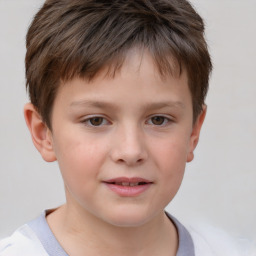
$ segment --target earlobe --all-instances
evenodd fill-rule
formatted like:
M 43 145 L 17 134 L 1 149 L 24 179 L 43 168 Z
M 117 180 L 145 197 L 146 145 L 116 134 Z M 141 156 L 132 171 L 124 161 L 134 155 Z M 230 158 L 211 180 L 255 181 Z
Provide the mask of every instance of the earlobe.
M 187 157 L 187 162 L 191 162 L 193 160 L 194 156 L 194 151 L 198 143 L 199 139 L 200 132 L 206 115 L 207 106 L 205 105 L 204 104 L 202 110 L 195 123 L 193 127 L 192 132 L 190 138 L 190 144 L 189 151 Z
M 55 161 L 56 159 L 55 153 L 53 149 L 52 134 L 50 130 L 47 126 L 42 120 L 40 115 L 35 108 L 32 103 L 27 103 L 24 107 L 24 115 L 26 123 L 31 135 L 33 143 L 45 161 L 50 162 Z

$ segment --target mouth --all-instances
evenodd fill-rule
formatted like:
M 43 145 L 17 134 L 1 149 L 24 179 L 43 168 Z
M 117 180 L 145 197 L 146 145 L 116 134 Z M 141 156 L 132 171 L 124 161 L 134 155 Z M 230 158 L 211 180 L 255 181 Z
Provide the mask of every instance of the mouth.
M 138 177 L 133 178 L 119 177 L 121 178 L 117 178 L 105 181 L 105 183 L 110 184 L 122 186 L 131 187 L 137 186 L 141 186 L 149 184 L 150 184 L 154 183 L 150 181 L 142 178 L 136 178 Z
M 146 182 L 107 182 L 105 183 L 111 184 L 123 186 L 128 186 L 132 187 L 137 186 L 149 184 Z
M 119 177 L 121 178 L 116 178 L 104 181 L 108 188 L 120 196 L 127 197 L 131 197 L 138 196 L 150 188 L 153 183 L 154 182 L 141 178 L 136 178 L 138 177 L 133 178 Z

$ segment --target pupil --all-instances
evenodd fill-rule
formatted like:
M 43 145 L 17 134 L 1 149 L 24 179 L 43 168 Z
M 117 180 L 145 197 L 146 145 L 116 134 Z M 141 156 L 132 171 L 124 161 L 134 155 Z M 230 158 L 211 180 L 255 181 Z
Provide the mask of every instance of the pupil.
M 91 124 L 95 126 L 98 126 L 102 124 L 103 120 L 103 118 L 101 117 L 94 117 L 96 118 L 91 118 L 90 121 Z
M 158 116 L 152 118 L 152 123 L 156 125 L 160 125 L 163 124 L 164 120 L 164 117 Z

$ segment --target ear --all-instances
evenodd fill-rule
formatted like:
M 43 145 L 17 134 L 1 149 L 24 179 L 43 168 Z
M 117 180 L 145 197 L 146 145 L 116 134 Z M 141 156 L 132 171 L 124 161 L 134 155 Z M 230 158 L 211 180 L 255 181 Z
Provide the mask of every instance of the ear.
M 33 105 L 33 104 L 29 103 L 24 106 L 24 115 L 26 123 L 31 135 L 33 143 L 45 161 L 50 162 L 55 161 L 56 159 L 55 153 L 53 149 L 53 145 L 52 134 L 50 130 L 47 126 L 42 120 L 41 116 L 37 111 Z
M 194 151 L 198 143 L 199 139 L 200 131 L 206 115 L 207 106 L 205 105 L 204 104 L 201 112 L 197 118 L 197 119 L 194 125 L 193 126 L 192 132 L 190 138 L 190 142 L 189 151 L 187 157 L 187 162 L 191 162 L 193 160 L 194 156 Z

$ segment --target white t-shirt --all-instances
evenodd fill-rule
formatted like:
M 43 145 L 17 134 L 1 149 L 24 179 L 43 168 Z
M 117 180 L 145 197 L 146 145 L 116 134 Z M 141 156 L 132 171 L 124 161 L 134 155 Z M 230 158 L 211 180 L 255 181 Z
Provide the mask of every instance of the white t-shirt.
M 67 254 L 58 242 L 49 227 L 45 217 L 47 212 L 44 212 L 41 216 L 17 229 L 13 234 L 13 235 L 0 241 L 0 256 L 69 256 Z M 234 241 L 223 232 L 214 228 L 190 228 L 186 229 L 179 221 L 169 214 L 167 212 L 167 215 L 177 228 L 179 237 L 179 247 L 176 256 L 256 256 L 256 251 L 249 252 L 249 248 L 239 248 L 236 242 Z

